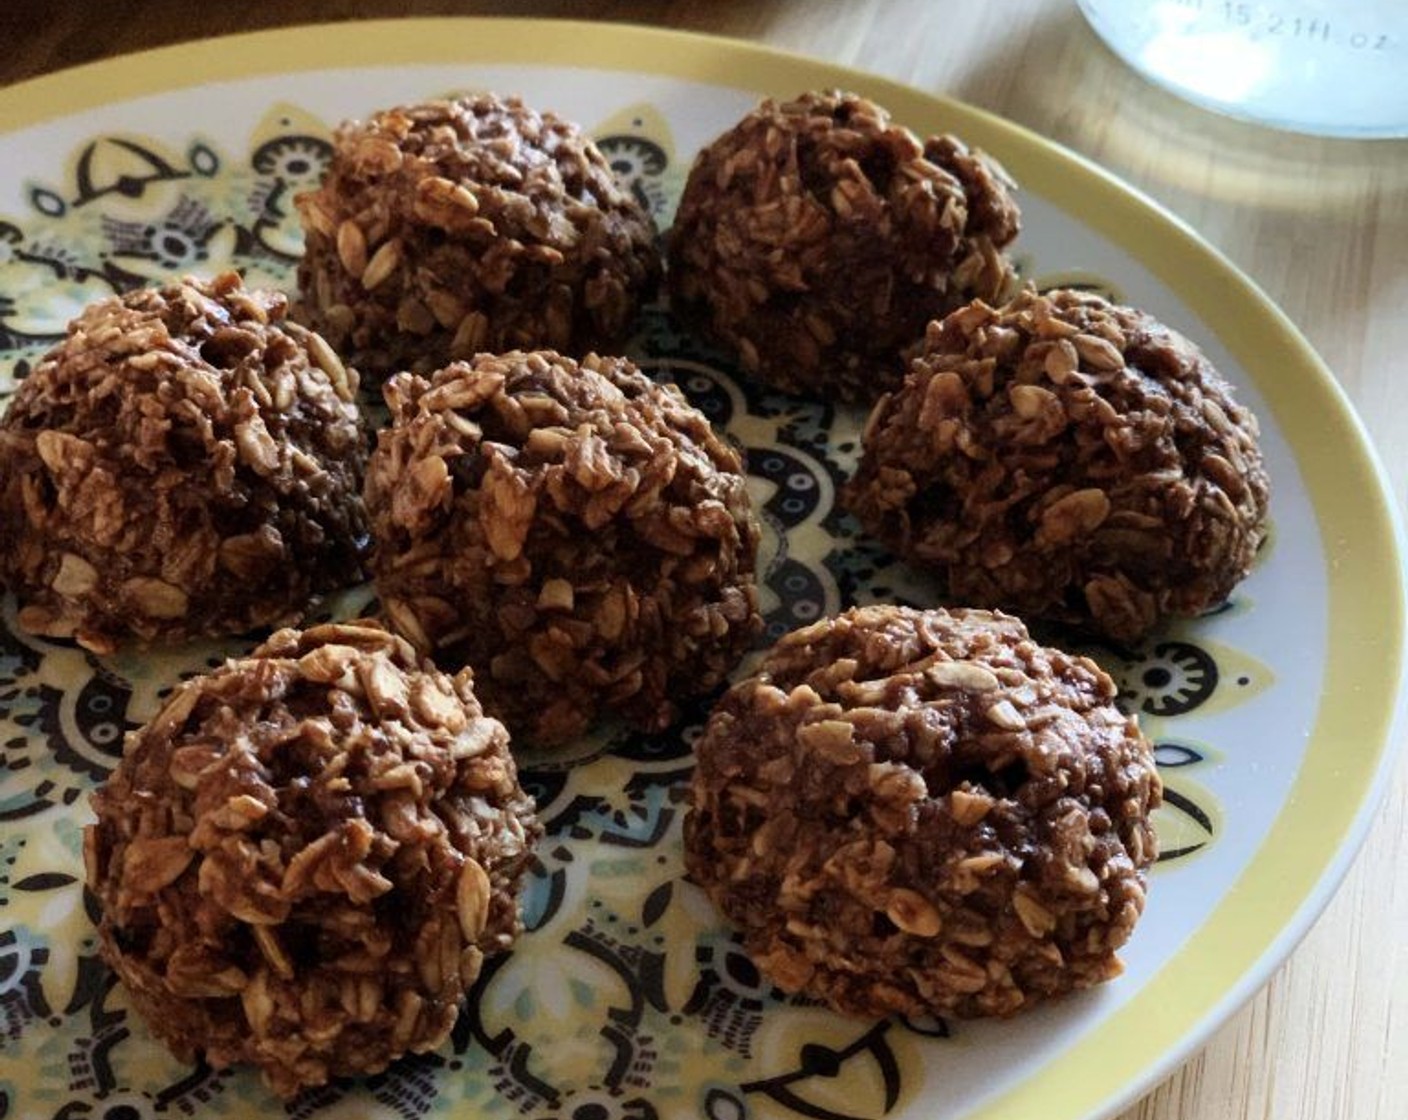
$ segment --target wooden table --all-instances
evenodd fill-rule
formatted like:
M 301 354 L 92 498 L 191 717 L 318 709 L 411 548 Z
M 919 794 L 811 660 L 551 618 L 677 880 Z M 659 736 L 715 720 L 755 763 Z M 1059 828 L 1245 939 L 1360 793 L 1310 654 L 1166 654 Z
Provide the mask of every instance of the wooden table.
M 1408 483 L 1408 149 L 1408 141 L 1352 142 L 1296 137 L 1226 121 L 1191 108 L 1138 79 L 1102 46 L 1068 0 L 993 3 L 989 0 L 693 0 L 583 3 L 390 0 L 229 0 L 207 5 L 183 0 L 104 0 L 5 0 L 0 9 L 0 85 L 85 61 L 165 43 L 286 23 L 401 14 L 506 14 L 626 20 L 750 39 L 863 69 L 993 110 L 1096 160 L 1182 216 L 1254 279 L 1304 331 L 1354 400 L 1383 458 L 1403 511 Z M 1268 985 L 1189 1062 L 1121 1120 L 1401 1120 L 1408 1115 L 1408 874 L 1408 768 L 1401 763 L 1363 851 L 1327 912 Z

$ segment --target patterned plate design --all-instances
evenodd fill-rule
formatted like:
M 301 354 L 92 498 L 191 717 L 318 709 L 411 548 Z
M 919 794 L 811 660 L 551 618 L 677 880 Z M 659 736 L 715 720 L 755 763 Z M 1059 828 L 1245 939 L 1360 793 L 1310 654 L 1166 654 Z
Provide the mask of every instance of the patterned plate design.
M 1139 648 L 1092 648 L 1154 740 L 1168 792 L 1158 823 L 1164 853 L 1120 981 L 1009 1023 L 846 1020 L 769 987 L 681 869 L 680 826 L 691 754 L 707 705 L 661 737 L 606 729 L 565 756 L 523 760 L 547 827 L 525 902 L 528 931 L 513 954 L 488 962 L 449 1044 L 365 1081 L 340 1082 L 289 1103 L 289 1116 L 475 1116 L 570 1120 L 981 1117 L 1034 1092 L 1051 1118 L 1106 1114 L 1211 1029 L 1210 1008 L 1250 989 L 1275 961 L 1266 946 L 1319 908 L 1364 816 L 1389 714 L 1371 712 L 1347 791 L 1323 808 L 1330 830 L 1307 841 L 1289 806 L 1340 713 L 1333 702 L 1337 615 L 1366 610 L 1334 567 L 1324 528 L 1322 461 L 1298 449 L 1302 413 L 1327 407 L 1339 418 L 1343 452 L 1377 504 L 1354 533 L 1364 571 L 1395 570 L 1389 519 L 1362 440 L 1308 351 L 1282 371 L 1299 398 L 1269 403 L 1262 355 L 1225 331 L 1188 294 L 1200 274 L 1231 286 L 1274 346 L 1300 345 L 1240 280 L 1157 211 L 1042 142 L 961 109 L 850 74 L 845 83 L 877 97 L 918 130 L 952 127 L 994 151 L 1023 182 L 1020 267 L 1037 286 L 1083 284 L 1148 308 L 1199 341 L 1262 417 L 1275 490 L 1273 540 L 1235 599 L 1213 615 L 1170 628 Z M 150 91 L 117 63 L 80 73 L 97 108 L 0 135 L 0 394 L 7 396 L 79 307 L 97 297 L 184 274 L 238 267 L 250 282 L 291 288 L 301 239 L 290 198 L 319 179 L 337 120 L 402 100 L 475 87 L 522 93 L 531 105 L 567 111 L 590 129 L 618 172 L 666 227 L 693 151 L 768 90 L 838 84 L 837 72 L 789 58 L 770 77 L 766 57 L 726 44 L 605 28 L 532 27 L 551 58 L 583 36 L 616 50 L 613 68 L 586 70 L 518 60 L 512 22 L 326 30 L 354 50 L 367 37 L 428 49 L 446 27 L 480 32 L 462 62 L 278 73 L 278 56 L 229 71 L 230 83 Z M 148 717 L 172 682 L 247 650 L 257 638 L 103 657 L 20 633 L 9 596 L 0 629 L 0 1117 L 96 1118 L 270 1114 L 279 1108 L 252 1074 L 183 1067 L 152 1040 L 99 960 L 80 857 L 88 794 L 116 764 L 125 730 Z M 936 602 L 926 582 L 862 537 L 834 500 L 857 455 L 862 413 L 761 391 L 652 305 L 627 351 L 655 376 L 672 381 L 746 452 L 751 492 L 764 522 L 766 640 L 856 602 Z M 1254 928 L 1224 905 L 1232 886 L 1279 874 L 1262 840 L 1290 829 L 1302 869 L 1281 909 Z M 1212 952 L 1212 935 L 1236 969 L 1195 1000 L 1167 995 L 1168 978 Z M 1154 227 L 1145 246 L 1092 218 L 1080 199 L 1089 187 Z M 1401 606 L 1390 583 L 1385 644 L 1355 665 L 1392 683 L 1401 646 Z M 1112 1034 L 1161 1014 L 1171 1019 L 1159 1049 L 1122 1054 Z M 315 33 L 311 30 L 232 40 L 219 58 L 238 59 Z M 739 89 L 693 81 L 701 59 L 737 57 Z M 1148 265 L 1158 239 L 1194 256 L 1189 280 Z M 322 612 L 345 618 L 375 606 L 368 587 L 344 595 Z M 1076 1091 L 1056 1071 L 1074 1060 L 1092 1071 Z M 176 72 L 180 51 L 147 60 Z M 1116 1055 L 1113 1071 L 1099 1071 L 1095 1051 Z

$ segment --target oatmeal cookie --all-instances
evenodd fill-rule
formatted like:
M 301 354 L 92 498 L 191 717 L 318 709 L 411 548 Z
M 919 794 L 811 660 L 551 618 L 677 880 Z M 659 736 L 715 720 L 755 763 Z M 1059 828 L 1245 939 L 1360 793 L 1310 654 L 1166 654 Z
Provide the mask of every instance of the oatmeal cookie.
M 609 165 L 590 138 L 569 121 L 487 93 L 392 108 L 338 129 L 331 163 L 319 189 L 294 199 L 305 234 L 299 313 L 365 374 L 382 378 L 397 370 L 429 371 L 483 351 L 552 348 L 576 355 L 613 346 L 625 337 L 640 302 L 651 294 L 662 270 L 652 218 L 630 191 L 617 183 Z
M 1157 852 L 1150 814 L 1160 803 L 1161 787 L 1149 742 L 1114 705 L 1115 686 L 1093 662 L 1035 644 L 1018 619 L 978 610 L 930 611 L 875 605 L 817 623 L 780 639 L 756 672 L 723 695 L 695 746 L 697 763 L 684 831 L 687 871 L 741 933 L 745 949 L 772 983 L 854 1015 L 1009 1016 L 1049 998 L 1105 981 L 1121 972 L 1116 951 L 1126 942 L 1145 905 L 1145 875 Z
M 1196 346 L 1146 313 L 1076 291 L 1026 292 L 1002 308 L 976 302 L 933 325 L 901 388 L 877 404 L 867 424 L 858 472 L 843 490 L 843 501 L 867 530 L 904 558 L 938 575 L 950 601 L 1074 624 L 1119 642 L 1135 642 L 1169 616 L 1193 616 L 1223 602 L 1248 571 L 1267 530 L 1269 488 L 1255 415 L 1234 400 L 1230 387 Z
M 373 623 L 358 621 L 277 632 L 251 656 L 179 685 L 153 720 L 129 736 L 121 764 L 92 800 L 98 820 L 85 833 L 87 879 L 100 907 L 100 949 L 150 1029 L 183 1061 L 257 1065 L 270 1086 L 284 1098 L 337 1077 L 376 1073 L 404 1053 L 429 1051 L 444 1042 L 485 957 L 507 950 L 521 929 L 517 898 L 540 825 L 520 784 L 503 725 L 481 713 L 468 671 L 449 677 L 417 658 L 409 644 Z
M 21 603 L 19 623 L 30 632 L 74 639 L 89 649 L 106 653 L 123 639 L 170 643 L 198 635 L 227 635 L 294 620 L 315 596 L 359 581 L 369 536 L 360 494 L 367 450 L 357 398 L 357 377 L 319 336 L 286 320 L 287 300 L 279 293 L 246 289 L 235 272 L 207 281 L 191 280 L 99 301 L 70 324 L 66 339 L 44 356 L 20 386 L 0 425 L 0 569 Z
M 399 373 L 385 387 L 393 419 L 372 453 L 365 494 L 375 539 L 372 566 L 384 608 L 395 627 L 444 664 L 471 664 L 485 708 L 509 724 L 516 740 L 559 745 L 587 730 L 600 712 L 614 712 L 645 730 L 658 731 L 676 719 L 681 701 L 719 686 L 760 629 L 755 572 L 759 534 L 738 455 L 674 386 L 656 384 L 623 358 L 587 357 L 580 363 L 553 352 L 513 352 L 452 364 L 429 378 Z
M 1014 272 L 1002 251 L 1019 233 L 1019 215 L 1009 179 L 996 163 L 948 134 L 921 140 L 876 105 L 851 93 L 813 92 L 783 103 L 767 100 L 701 152 L 691 170 L 668 241 L 671 308 L 682 320 L 736 354 L 744 371 L 784 391 L 850 401 L 870 401 L 902 378 L 904 351 L 921 340 L 927 323 L 974 298 L 1001 299 L 1014 285 Z

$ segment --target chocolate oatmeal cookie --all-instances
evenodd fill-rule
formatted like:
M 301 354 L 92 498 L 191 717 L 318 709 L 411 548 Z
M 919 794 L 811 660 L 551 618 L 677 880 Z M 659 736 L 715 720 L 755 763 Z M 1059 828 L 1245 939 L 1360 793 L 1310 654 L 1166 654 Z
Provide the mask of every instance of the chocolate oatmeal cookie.
M 975 302 L 933 325 L 901 388 L 877 404 L 865 429 L 861 462 L 842 499 L 866 529 L 904 558 L 938 575 L 951 601 L 1075 624 L 1120 642 L 1134 642 L 1169 616 L 1193 616 L 1223 602 L 1248 571 L 1267 530 L 1268 484 L 1254 414 L 1234 400 L 1230 387 L 1192 343 L 1144 312 L 1076 291 L 1026 292 L 1002 308 Z
M 926 324 L 974 298 L 1000 299 L 1013 287 L 1014 273 L 1002 251 L 1019 233 L 1019 217 L 1010 182 L 997 163 L 946 134 L 922 141 L 878 106 L 851 93 L 811 92 L 787 102 L 766 101 L 700 152 L 691 170 L 668 241 L 671 308 L 682 320 L 736 354 L 744 371 L 784 391 L 850 401 L 869 401 L 901 381 L 904 352 L 922 339 Z
M 98 819 L 85 834 L 86 877 L 101 910 L 100 949 L 150 1029 L 185 1062 L 201 1057 L 217 1068 L 249 1062 L 284 1098 L 335 1077 L 377 1073 L 402 1054 L 432 1050 L 445 1040 L 486 955 L 505 952 L 520 931 L 517 897 L 540 825 L 518 779 L 504 726 L 481 713 L 468 671 L 449 678 L 415 656 L 409 644 L 373 623 L 361 621 L 277 632 L 252 655 L 178 686 L 152 721 L 130 735 L 120 765 L 92 801 Z
M 87 648 L 104 653 L 126 638 L 169 643 L 194 636 L 232 634 L 295 619 L 315 596 L 360 581 L 368 531 L 360 493 L 367 452 L 357 399 L 357 379 L 320 336 L 286 320 L 287 300 L 279 293 L 245 289 L 235 273 L 206 281 L 193 280 L 98 301 L 71 323 L 66 338 L 41 359 L 19 388 L 0 425 L 0 570 L 20 600 L 19 625 L 36 634 L 74 638 Z
M 372 566 L 385 610 L 395 626 L 443 664 L 471 664 L 485 708 L 509 724 L 516 740 L 560 745 L 588 729 L 600 712 L 614 712 L 645 730 L 660 730 L 675 719 L 681 701 L 719 686 L 760 629 L 755 572 L 759 536 L 738 455 L 674 386 L 655 384 L 625 359 L 589 356 L 580 363 L 553 352 L 513 352 L 450 365 L 429 378 L 399 373 L 385 387 L 392 420 L 372 455 L 365 494 L 376 542 Z
M 1109 979 L 1121 971 L 1117 955 L 1144 908 L 1146 871 L 1156 856 L 1156 838 L 1149 816 L 1162 797 L 1151 745 L 1114 705 L 1115 686 L 1093 662 L 1036 644 L 1015 618 L 977 610 L 942 611 L 874 605 L 819 622 L 780 639 L 755 673 L 724 694 L 696 745 L 697 764 L 684 828 L 687 871 L 740 931 L 745 949 L 772 983 L 854 1015 L 1009 1016 L 1043 1000 Z
M 612 347 L 624 338 L 640 302 L 655 289 L 661 268 L 652 218 L 630 191 L 618 184 L 597 146 L 571 122 L 486 93 L 389 109 L 338 129 L 331 163 L 320 188 L 295 198 L 305 235 L 305 255 L 299 269 L 300 314 L 366 374 L 381 378 L 401 368 L 427 372 L 482 351 L 552 348 L 576 355 Z

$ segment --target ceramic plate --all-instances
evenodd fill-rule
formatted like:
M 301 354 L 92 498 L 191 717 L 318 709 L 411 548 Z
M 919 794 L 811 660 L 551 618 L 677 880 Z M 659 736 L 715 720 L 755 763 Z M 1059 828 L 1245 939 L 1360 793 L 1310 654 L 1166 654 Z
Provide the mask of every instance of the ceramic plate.
M 1253 573 L 1223 610 L 1165 631 L 1139 649 L 1095 650 L 1156 743 L 1169 797 L 1158 819 L 1164 853 L 1119 980 L 1008 1022 L 855 1021 L 783 996 L 763 981 L 681 869 L 682 791 L 702 710 L 665 737 L 603 735 L 525 773 L 549 828 L 524 905 L 529 929 L 514 952 L 485 968 L 450 1043 L 367 1080 L 333 1084 L 286 1105 L 295 1117 L 461 1115 L 594 1120 L 1036 1116 L 1064 1120 L 1110 1115 L 1167 1072 L 1264 980 L 1326 900 L 1359 840 L 1385 771 L 1403 650 L 1402 570 L 1385 487 L 1354 417 L 1322 365 L 1277 310 L 1189 230 L 1100 171 L 1033 135 L 974 110 L 859 74 L 741 44 L 604 25 L 494 21 L 434 21 L 310 28 L 183 46 L 47 77 L 0 93 L 0 369 L 6 393 L 84 302 L 136 285 L 236 265 L 255 283 L 290 286 L 301 239 L 289 199 L 318 180 L 337 121 L 406 100 L 471 88 L 511 92 L 581 122 L 665 226 L 694 151 L 767 95 L 838 85 L 867 93 L 920 133 L 950 130 L 998 156 L 1022 185 L 1021 271 L 1036 285 L 1083 284 L 1147 309 L 1199 342 L 1260 417 L 1274 490 L 1272 538 Z M 0 1116 L 72 1118 L 266 1114 L 279 1108 L 253 1074 L 181 1066 L 156 1044 L 100 963 L 82 884 L 80 841 L 89 792 L 115 764 L 125 729 L 148 717 L 173 680 L 249 648 L 248 640 L 104 657 L 18 633 L 7 600 L 0 646 Z M 659 305 L 645 312 L 630 350 L 659 377 L 672 379 L 747 451 L 753 496 L 767 524 L 765 604 L 770 637 L 858 601 L 932 601 L 926 586 L 863 539 L 835 506 L 836 487 L 854 465 L 861 414 L 762 392 L 737 376 L 728 360 L 681 333 Z M 366 606 L 365 591 L 338 605 L 346 613 Z

